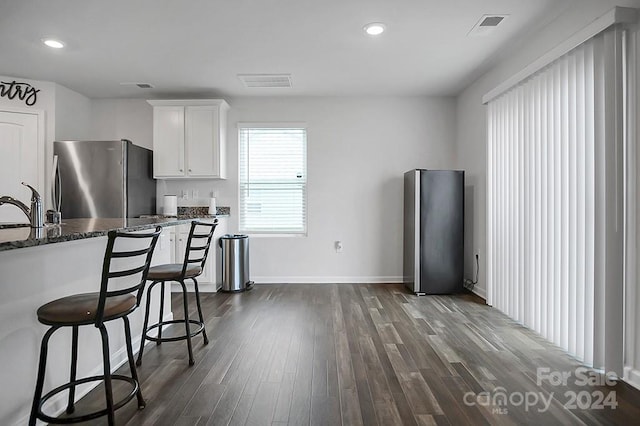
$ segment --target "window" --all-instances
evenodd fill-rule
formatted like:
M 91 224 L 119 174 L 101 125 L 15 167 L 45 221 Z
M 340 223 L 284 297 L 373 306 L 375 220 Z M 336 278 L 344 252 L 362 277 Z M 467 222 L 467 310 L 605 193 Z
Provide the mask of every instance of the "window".
M 245 233 L 264 234 L 306 234 L 306 189 L 307 185 L 306 168 L 306 127 L 299 124 L 291 125 L 239 124 L 239 171 L 240 231 Z

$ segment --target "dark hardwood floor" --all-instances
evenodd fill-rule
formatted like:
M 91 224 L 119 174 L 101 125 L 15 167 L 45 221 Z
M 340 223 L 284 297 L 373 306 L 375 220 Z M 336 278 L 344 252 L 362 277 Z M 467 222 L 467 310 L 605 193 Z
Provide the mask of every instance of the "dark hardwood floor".
M 413 297 L 400 285 L 344 285 L 260 285 L 245 294 L 209 294 L 202 297 L 210 343 L 204 347 L 201 336 L 194 338 L 195 365 L 189 368 L 185 342 L 148 345 L 139 372 L 147 407 L 139 412 L 133 401 L 116 413 L 118 425 L 471 425 L 494 424 L 501 425 L 640 424 L 640 392 L 623 383 L 598 386 L 581 383 L 583 375 L 595 381 L 595 373 L 583 373 L 578 362 L 531 331 L 519 325 L 471 295 Z M 102 388 L 96 388 L 78 404 L 78 410 L 91 409 L 103 402 Z M 181 316 L 181 302 L 173 299 L 175 317 Z M 563 373 L 570 374 L 564 385 L 554 380 Z

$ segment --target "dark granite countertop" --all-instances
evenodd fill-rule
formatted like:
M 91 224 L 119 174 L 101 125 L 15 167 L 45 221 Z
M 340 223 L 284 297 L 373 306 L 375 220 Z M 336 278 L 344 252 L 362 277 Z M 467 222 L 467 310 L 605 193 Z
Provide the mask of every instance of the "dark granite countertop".
M 208 214 L 208 207 L 177 207 L 177 216 L 169 216 L 160 214 L 154 215 L 143 215 L 139 217 L 144 218 L 166 218 L 189 219 L 210 219 L 228 217 L 230 216 L 230 207 L 222 207 L 218 206 L 216 210 L 216 215 L 212 215 Z
M 67 219 L 60 225 L 49 225 L 39 229 L 33 229 L 28 226 L 0 225 L 0 251 L 57 243 L 103 236 L 112 230 L 135 231 L 154 228 L 156 226 L 172 226 L 189 223 L 190 218 L 151 217 L 153 218 L 102 218 L 80 219 Z
M 177 209 L 178 217 L 187 217 L 192 219 L 203 218 L 226 217 L 230 216 L 230 207 L 221 206 L 217 206 L 216 211 L 216 215 L 208 215 L 208 207 L 202 207 L 198 206 L 188 207 L 179 206 Z
M 183 220 L 206 219 L 213 219 L 223 217 L 230 217 L 227 215 L 219 215 L 197 214 L 179 214 L 176 216 L 170 216 L 159 214 L 155 215 L 141 215 L 140 218 L 170 219 Z

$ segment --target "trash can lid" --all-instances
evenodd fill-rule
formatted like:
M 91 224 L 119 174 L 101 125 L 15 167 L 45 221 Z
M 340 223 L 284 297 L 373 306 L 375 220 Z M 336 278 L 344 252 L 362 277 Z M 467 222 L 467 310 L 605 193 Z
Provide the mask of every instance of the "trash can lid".
M 226 234 L 220 237 L 222 239 L 241 239 L 248 238 L 248 235 L 238 234 Z

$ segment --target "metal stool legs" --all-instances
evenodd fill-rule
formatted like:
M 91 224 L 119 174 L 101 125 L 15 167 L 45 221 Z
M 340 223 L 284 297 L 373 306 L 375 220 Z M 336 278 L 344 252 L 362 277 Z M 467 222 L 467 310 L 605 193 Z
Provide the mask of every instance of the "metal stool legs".
M 72 331 L 72 354 L 70 370 L 70 383 L 74 383 L 76 381 L 77 367 L 78 340 L 78 326 L 73 326 Z M 66 413 L 71 415 L 75 410 L 75 386 L 72 386 L 69 391 L 68 402 Z
M 191 338 L 190 325 L 189 320 L 188 305 L 187 292 L 185 283 L 182 280 L 178 282 L 181 284 L 183 295 L 184 322 L 185 328 L 185 332 L 187 343 L 189 358 L 189 364 L 190 366 L 194 365 L 193 353 L 192 349 Z
M 194 278 L 192 278 L 194 284 L 196 299 L 196 303 L 200 322 L 203 324 L 203 336 L 204 344 L 207 345 L 209 341 L 206 333 L 206 329 L 204 327 L 204 319 L 201 307 L 200 297 L 197 280 Z
M 29 422 L 29 426 L 35 426 L 37 419 L 52 423 L 62 423 L 67 419 L 58 419 L 50 417 L 42 412 L 42 406 L 51 397 L 66 389 L 69 391 L 66 413 L 71 415 L 75 410 L 75 389 L 77 385 L 103 379 L 105 390 L 106 409 L 67 420 L 75 422 L 94 419 L 106 414 L 109 425 L 113 425 L 115 421 L 115 410 L 130 400 L 129 396 L 114 404 L 112 388 L 112 379 L 125 380 L 133 386 L 130 396 L 137 395 L 138 408 L 144 408 L 146 404 L 143 398 L 135 365 L 132 347 L 130 326 L 128 318 L 124 315 L 125 336 L 129 366 L 131 371 L 131 378 L 118 375 L 112 375 L 111 371 L 108 333 L 104 324 L 99 329 L 101 334 L 103 361 L 103 376 L 94 376 L 77 380 L 78 336 L 78 326 L 72 326 L 72 345 L 70 383 L 59 386 L 42 397 L 44 384 L 48 351 L 48 345 L 51 335 L 61 327 L 53 326 L 46 332 L 42 340 L 36 386 Z
M 128 359 L 129 365 L 133 379 L 139 384 L 137 393 L 136 393 L 138 404 L 139 409 L 145 408 L 146 403 L 142 395 L 140 383 L 138 378 L 137 371 L 134 360 L 131 335 L 130 324 L 128 318 L 125 316 L 123 319 L 125 326 L 125 335 L 127 350 Z
M 149 319 L 149 315 L 151 300 L 151 291 L 158 281 L 154 281 L 148 288 L 146 298 L 146 305 L 145 314 L 142 331 L 140 347 L 138 354 L 138 357 L 136 363 L 137 366 L 141 366 L 142 362 L 142 358 L 145 344 L 145 341 L 147 337 Z
M 188 292 L 184 280 L 176 280 L 180 285 L 182 289 L 182 293 L 184 314 L 184 319 L 173 320 L 169 321 L 163 321 L 164 303 L 164 291 L 165 281 L 155 281 L 148 287 L 147 294 L 146 309 L 140 347 L 137 358 L 136 365 L 141 366 L 145 342 L 146 340 L 155 341 L 158 345 L 164 342 L 168 342 L 182 340 L 186 340 L 189 358 L 189 365 L 191 366 L 195 364 L 193 355 L 192 338 L 201 332 L 203 335 L 204 345 L 208 344 L 208 339 L 205 328 L 204 319 L 201 306 L 198 284 L 195 278 L 192 278 L 195 288 L 196 302 L 198 313 L 198 321 L 189 318 Z M 151 290 L 157 283 L 161 283 L 161 294 L 160 298 L 161 302 L 159 322 L 149 327 L 149 315 L 151 303 Z M 184 324 L 185 331 L 184 335 L 173 337 L 162 337 L 162 327 L 172 324 Z M 156 337 L 149 336 L 150 331 L 155 328 L 158 328 L 158 333 Z M 190 330 L 193 325 L 198 326 L 194 331 Z
M 159 324 L 158 329 L 158 338 L 159 340 L 155 343 L 159 346 L 162 342 L 162 323 L 164 316 L 164 310 L 165 288 L 165 283 L 163 280 L 161 283 L 160 306 L 158 324 Z
M 111 377 L 109 346 L 108 335 L 104 324 L 99 328 L 102 340 L 103 360 L 104 380 L 105 392 L 105 396 L 108 415 L 108 424 L 112 426 L 115 422 L 114 417 L 114 408 Z
M 40 409 L 40 400 L 42 395 L 45 376 L 47 355 L 48 351 L 48 342 L 51 336 L 58 328 L 56 327 L 51 327 L 45 334 L 41 343 L 41 347 L 35 392 L 29 422 L 29 426 L 35 426 L 36 422 L 37 414 Z

